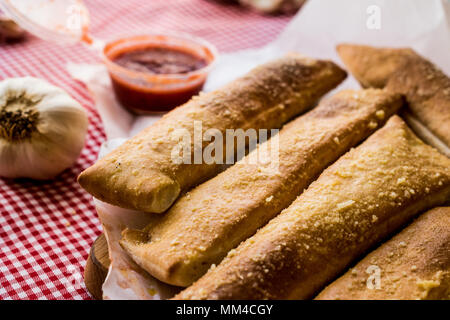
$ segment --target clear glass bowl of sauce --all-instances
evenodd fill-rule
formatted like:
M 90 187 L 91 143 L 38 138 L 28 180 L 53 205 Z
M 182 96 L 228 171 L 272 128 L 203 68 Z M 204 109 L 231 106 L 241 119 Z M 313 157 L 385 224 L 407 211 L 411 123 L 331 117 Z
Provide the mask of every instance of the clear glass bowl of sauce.
M 217 56 L 217 51 L 215 47 L 204 40 L 186 35 L 138 35 L 118 39 L 107 43 L 102 51 L 102 58 L 108 69 L 116 97 L 120 103 L 131 111 L 138 114 L 147 114 L 157 112 L 166 112 L 186 102 L 201 90 L 208 74 Z
M 10 0 L 4 1 L 0 0 L 0 9 L 13 18 L 22 28 L 43 39 L 56 42 L 61 44 L 81 42 L 96 51 L 100 51 L 101 56 L 108 69 L 115 94 L 122 105 L 135 113 L 142 114 L 157 112 L 164 112 L 184 103 L 200 91 L 217 56 L 217 51 L 214 46 L 204 40 L 183 34 L 143 35 L 124 37 L 106 43 L 102 40 L 94 38 L 89 32 L 89 13 L 82 0 Z

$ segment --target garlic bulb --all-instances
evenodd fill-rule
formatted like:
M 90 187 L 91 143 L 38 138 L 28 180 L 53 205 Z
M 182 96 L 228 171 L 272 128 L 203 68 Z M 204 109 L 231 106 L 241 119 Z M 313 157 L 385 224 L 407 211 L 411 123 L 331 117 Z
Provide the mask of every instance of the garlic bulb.
M 73 164 L 78 157 L 84 144 L 88 123 L 86 112 L 80 105 L 63 90 L 40 79 L 30 77 L 6 79 L 0 83 L 0 176 L 11 178 L 26 177 L 36 179 L 51 179 Z

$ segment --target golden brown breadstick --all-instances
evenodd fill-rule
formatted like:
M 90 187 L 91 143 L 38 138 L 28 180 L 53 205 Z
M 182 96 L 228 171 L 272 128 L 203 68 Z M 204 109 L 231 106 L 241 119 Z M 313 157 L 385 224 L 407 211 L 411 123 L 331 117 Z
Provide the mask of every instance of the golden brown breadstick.
M 366 88 L 370 87 L 381 88 L 385 87 L 391 76 L 398 70 L 404 67 L 407 62 L 408 57 L 412 57 L 416 56 L 415 52 L 409 48 L 378 48 L 364 45 L 346 44 L 339 44 L 336 49 L 340 57 L 353 76 L 356 78 L 361 85 Z
M 224 135 L 226 129 L 268 129 L 277 128 L 296 115 L 312 107 L 319 98 L 337 85 L 346 77 L 346 73 L 332 62 L 306 58 L 297 54 L 291 54 L 256 68 L 246 75 L 215 91 L 201 95 L 169 113 L 156 123 L 144 130 L 89 168 L 82 172 L 78 179 L 80 185 L 97 198 L 101 200 L 121 207 L 156 213 L 164 212 L 178 196 L 180 192 L 201 182 L 218 173 L 223 166 L 219 164 L 190 164 L 173 162 L 171 153 L 179 143 L 179 139 L 171 139 L 174 133 L 184 129 L 191 137 L 191 154 L 194 154 L 194 121 L 201 121 L 203 131 L 214 128 Z M 203 148 L 208 144 L 203 141 Z
M 363 87 L 375 87 L 380 88 L 385 87 L 389 90 L 406 96 L 409 108 L 412 114 L 450 148 L 450 78 L 429 61 L 417 54 L 411 49 L 405 49 L 377 48 L 366 46 L 343 44 L 336 48 L 343 61 Z M 448 148 L 445 148 L 444 152 L 448 153 Z
M 397 300 L 436 299 L 450 300 L 450 207 L 439 207 L 422 214 L 419 218 L 393 238 L 382 245 L 368 255 L 353 268 L 331 284 L 315 298 L 320 300 L 351 299 L 365 300 L 372 299 L 393 299 Z
M 419 140 L 398 116 L 393 116 L 384 127 L 376 132 L 357 148 L 353 149 L 324 171 L 316 181 L 286 209 L 255 234 L 229 253 L 220 264 L 178 295 L 173 299 L 301 299 L 310 298 L 332 280 L 360 255 L 398 228 L 419 212 L 448 200 L 450 195 L 450 159 Z
M 269 140 L 233 166 L 212 179 L 200 185 L 179 199 L 157 223 L 152 223 L 144 231 L 126 230 L 123 234 L 122 246 L 139 265 L 161 281 L 178 286 L 188 286 L 205 273 L 211 265 L 219 263 L 228 252 L 254 233 L 287 206 L 332 162 L 384 124 L 387 119 L 402 106 L 401 96 L 379 89 L 345 90 L 322 102 L 316 108 L 286 125 L 277 136 L 278 140 L 279 153 L 268 153 L 269 161 L 258 161 L 273 142 Z

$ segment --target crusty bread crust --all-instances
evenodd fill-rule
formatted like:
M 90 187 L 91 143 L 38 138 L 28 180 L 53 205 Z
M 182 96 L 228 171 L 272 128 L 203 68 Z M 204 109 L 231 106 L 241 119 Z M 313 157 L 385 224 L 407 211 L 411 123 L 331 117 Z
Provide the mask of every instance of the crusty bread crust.
M 357 148 L 353 149 L 324 171 L 316 181 L 286 209 L 255 234 L 229 253 L 222 262 L 192 285 L 174 297 L 174 299 L 303 299 L 310 298 L 347 268 L 355 259 L 403 225 L 419 212 L 443 203 L 450 198 L 450 159 L 420 141 L 398 116 L 393 116 L 384 127 L 376 132 Z
M 388 48 L 376 48 L 367 46 L 347 44 L 337 45 L 337 51 L 347 67 L 363 87 L 385 88 L 394 92 L 405 95 L 412 115 L 428 128 L 432 133 L 450 148 L 450 78 L 432 63 L 419 55 L 411 49 L 405 48 L 396 49 Z M 429 133 L 419 134 L 425 138 L 429 137 Z M 425 141 L 432 143 L 435 138 Z
M 407 57 L 405 66 L 396 71 L 390 78 L 386 86 L 387 90 L 405 95 L 407 100 L 409 109 L 414 116 L 427 127 L 450 148 L 450 78 L 430 62 L 417 55 Z
M 324 169 L 341 155 L 360 142 L 384 124 L 386 120 L 401 107 L 403 102 L 401 96 L 379 89 L 345 90 L 321 102 L 318 107 L 290 122 L 278 134 L 279 155 L 271 149 L 272 140 L 264 143 L 246 157 L 225 171 L 179 198 L 163 217 L 141 232 L 134 230 L 125 230 L 121 244 L 139 265 L 161 281 L 178 286 L 188 286 L 203 275 L 212 264 L 218 264 L 228 252 L 253 234 L 292 202 Z
M 371 87 L 376 88 L 384 88 L 392 75 L 395 72 L 404 66 L 407 57 L 415 55 L 414 50 L 407 48 L 378 48 L 364 45 L 344 44 L 338 44 L 336 49 L 340 57 L 353 76 L 358 80 L 362 87 L 367 88 Z
M 321 300 L 349 299 L 353 300 L 392 299 L 398 300 L 437 299 L 450 300 L 450 207 L 439 207 L 422 214 L 419 218 L 393 238 L 376 249 L 338 279 L 332 283 L 315 298 Z M 369 275 L 367 271 L 372 266 L 379 268 L 379 289 L 373 286 L 366 286 Z
M 202 121 L 203 131 L 212 128 L 218 129 L 223 135 L 226 129 L 267 129 L 278 128 L 288 120 L 312 107 L 319 98 L 339 84 L 346 76 L 345 72 L 332 62 L 306 58 L 297 54 L 291 54 L 258 67 L 246 75 L 215 91 L 195 97 L 183 106 L 177 108 L 106 156 L 80 174 L 78 180 L 81 186 L 98 199 L 125 208 L 160 213 L 168 209 L 181 192 L 217 174 L 223 167 L 219 164 L 178 164 L 173 161 L 170 154 L 179 141 L 173 135 L 183 129 L 191 134 L 191 144 L 194 144 L 193 133 L 194 121 Z M 203 148 L 208 144 L 204 142 Z
M 414 132 L 416 135 L 428 144 L 432 146 L 448 157 L 450 158 L 450 147 L 445 144 L 445 143 L 436 136 L 413 115 L 411 113 L 408 109 L 401 109 L 400 115 L 402 118 Z

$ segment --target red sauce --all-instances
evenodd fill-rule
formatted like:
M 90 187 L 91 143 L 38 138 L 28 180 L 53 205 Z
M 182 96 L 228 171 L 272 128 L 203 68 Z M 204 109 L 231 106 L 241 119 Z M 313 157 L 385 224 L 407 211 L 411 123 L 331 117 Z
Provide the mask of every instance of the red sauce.
M 142 49 L 121 54 L 112 61 L 121 66 L 130 70 L 152 74 L 181 74 L 191 72 L 202 68 L 208 65 L 206 61 L 188 53 L 177 50 L 154 47 Z
M 168 111 L 186 102 L 194 95 L 198 94 L 202 87 L 206 79 L 206 74 L 194 74 L 186 80 L 177 80 L 169 79 L 164 75 L 189 75 L 189 73 L 203 68 L 210 62 L 195 55 L 187 50 L 176 48 L 151 46 L 151 47 L 132 48 L 127 51 L 117 53 L 113 56 L 108 57 L 112 62 L 132 73 L 149 75 L 151 79 L 156 78 L 156 84 L 138 77 L 121 76 L 114 73 L 110 72 L 112 83 L 116 96 L 120 103 L 134 112 L 142 114 L 143 113 L 160 112 Z M 162 81 L 157 78 L 160 74 Z

